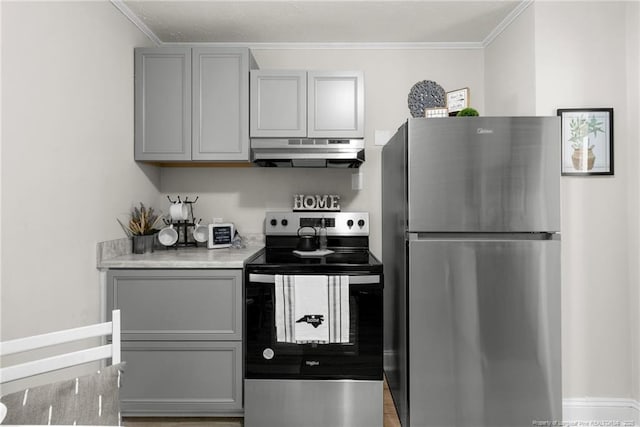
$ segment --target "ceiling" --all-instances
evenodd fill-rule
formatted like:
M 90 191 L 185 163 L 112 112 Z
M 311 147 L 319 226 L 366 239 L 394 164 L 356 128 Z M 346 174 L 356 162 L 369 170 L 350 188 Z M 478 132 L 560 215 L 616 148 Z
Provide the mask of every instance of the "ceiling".
M 445 1 L 425 0 L 306 0 L 284 1 L 262 0 L 255 1 L 221 0 L 194 1 L 190 0 L 112 0 L 110 1 L 159 44 L 200 42 L 205 43 L 283 44 L 415 44 L 484 45 L 525 8 L 532 0 L 449 0 Z

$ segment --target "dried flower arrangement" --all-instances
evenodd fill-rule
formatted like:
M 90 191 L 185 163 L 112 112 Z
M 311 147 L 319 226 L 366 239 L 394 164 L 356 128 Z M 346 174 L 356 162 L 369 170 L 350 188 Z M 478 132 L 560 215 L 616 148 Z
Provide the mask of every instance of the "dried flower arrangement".
M 126 233 L 128 237 L 134 236 L 151 235 L 157 232 L 156 226 L 162 221 L 163 217 L 155 212 L 153 207 L 147 207 L 142 203 L 140 203 L 140 207 L 134 207 L 131 212 L 129 221 L 126 227 L 118 218 L 118 222 Z

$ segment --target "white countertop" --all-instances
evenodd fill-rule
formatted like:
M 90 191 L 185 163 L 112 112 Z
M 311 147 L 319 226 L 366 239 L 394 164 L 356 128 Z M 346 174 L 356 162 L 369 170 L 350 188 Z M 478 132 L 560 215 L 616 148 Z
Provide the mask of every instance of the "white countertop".
M 143 254 L 126 254 L 98 260 L 98 268 L 102 269 L 119 268 L 198 268 L 209 269 L 213 268 L 228 269 L 243 268 L 245 261 L 265 247 L 261 244 L 250 244 L 241 249 L 226 248 L 218 249 L 196 248 L 191 247 L 183 248 L 156 249 L 153 253 Z

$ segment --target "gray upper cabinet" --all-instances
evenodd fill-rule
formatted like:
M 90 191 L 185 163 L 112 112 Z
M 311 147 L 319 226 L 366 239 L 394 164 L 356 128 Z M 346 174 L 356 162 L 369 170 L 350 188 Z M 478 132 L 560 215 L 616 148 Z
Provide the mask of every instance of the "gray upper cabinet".
M 191 48 L 140 48 L 135 50 L 135 160 L 191 160 Z
M 251 117 L 251 137 L 305 137 L 307 133 L 307 71 L 285 71 L 263 70 L 251 70 L 251 95 L 250 99 Z
M 364 138 L 364 80 L 362 71 L 308 71 L 272 70 L 253 70 L 251 74 L 251 124 L 250 131 L 251 137 L 266 138 Z
M 313 138 L 364 138 L 364 85 L 362 72 L 318 71 L 308 71 L 308 127 L 307 136 Z
M 243 48 L 193 48 L 193 113 L 192 118 L 193 128 L 193 160 L 249 160 L 249 110 L 248 106 L 249 92 L 249 51 Z
M 256 67 L 248 48 L 186 48 L 139 48 L 135 50 L 135 160 L 146 161 L 249 161 L 249 70 Z

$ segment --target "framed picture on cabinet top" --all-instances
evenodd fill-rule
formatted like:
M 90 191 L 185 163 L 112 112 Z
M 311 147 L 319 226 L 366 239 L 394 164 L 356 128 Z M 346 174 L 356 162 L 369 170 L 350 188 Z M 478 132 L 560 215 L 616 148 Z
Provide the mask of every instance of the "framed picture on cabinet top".
M 457 113 L 465 108 L 469 107 L 469 88 L 463 88 L 452 91 L 446 93 L 446 98 L 449 115 L 455 116 Z
M 558 109 L 557 113 L 561 120 L 561 174 L 582 176 L 597 175 L 614 175 L 613 128 L 613 108 L 577 108 L 575 109 Z

